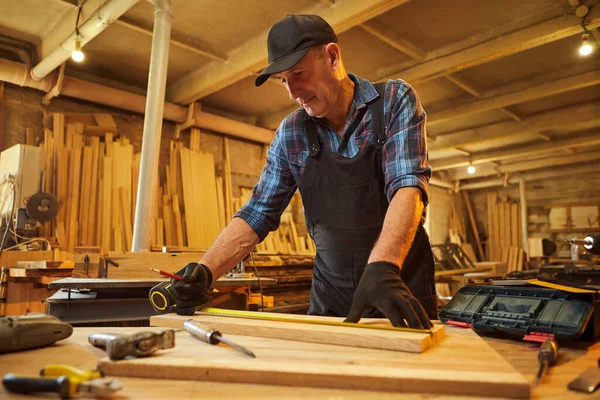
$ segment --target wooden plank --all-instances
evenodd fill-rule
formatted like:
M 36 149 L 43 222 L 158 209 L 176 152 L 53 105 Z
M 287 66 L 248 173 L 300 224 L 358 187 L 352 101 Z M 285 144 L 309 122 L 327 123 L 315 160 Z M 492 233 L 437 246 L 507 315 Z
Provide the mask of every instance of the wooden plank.
M 70 174 L 72 171 L 72 179 L 70 179 L 70 192 L 68 197 L 70 201 L 69 212 L 69 222 L 67 230 L 68 240 L 68 248 L 71 252 L 76 245 L 77 240 L 78 216 L 78 210 L 80 191 L 80 175 L 81 153 L 82 153 L 81 148 L 73 148 L 71 151 Z
M 504 213 L 504 219 L 503 226 L 504 230 L 503 235 L 504 239 L 504 245 L 508 247 L 512 246 L 511 245 L 511 228 L 510 207 L 510 203 L 506 202 L 505 201 L 502 205 L 504 209 L 503 211 Z
M 210 346 L 197 340 L 185 332 L 177 332 L 177 346 L 160 356 L 111 362 L 107 357 L 99 361 L 99 368 L 108 376 L 142 376 L 165 379 L 222 381 L 242 383 L 267 384 L 302 386 L 303 390 L 313 387 L 344 388 L 348 390 L 360 390 L 398 392 L 404 394 L 411 393 L 438 393 L 442 395 L 469 395 L 486 397 L 529 398 L 530 388 L 527 380 L 473 331 L 447 328 L 453 332 L 440 343 L 422 354 L 310 343 L 246 336 L 228 335 L 231 340 L 254 351 L 258 359 L 251 359 L 222 346 Z M 461 351 L 461 357 L 456 357 L 456 351 Z
M 511 246 L 516 247 L 521 247 L 518 239 L 520 230 L 519 227 L 519 221 L 518 206 L 515 202 L 510 205 L 510 219 L 511 221 L 510 226 L 511 242 Z
M 502 203 L 498 203 L 497 207 L 498 209 L 498 219 L 499 223 L 498 228 L 499 229 L 498 234 L 499 234 L 498 247 L 502 248 L 508 246 L 505 242 L 505 236 L 504 234 L 505 230 L 504 225 L 506 224 L 505 211 L 504 205 Z
M 178 246 L 184 246 L 184 242 L 182 220 L 180 211 L 179 206 L 179 199 L 177 195 L 173 193 L 172 198 L 172 205 L 173 213 L 175 221 L 175 230 L 176 240 L 175 244 Z M 190 239 L 188 235 L 188 244 Z M 188 232 L 190 232 L 189 227 L 188 228 Z M 193 214 L 193 211 L 189 212 Z M 186 215 L 187 217 L 187 212 Z
M 516 270 L 519 271 L 523 271 L 523 265 L 524 251 L 521 247 L 520 249 L 518 249 L 517 259 L 517 263 Z
M 152 316 L 150 322 L 151 326 L 158 326 L 179 329 L 183 328 L 184 321 L 192 319 L 208 329 L 218 329 L 222 334 L 245 335 L 266 338 L 289 340 L 294 341 L 346 346 L 416 353 L 421 353 L 441 342 L 445 336 L 445 326 L 441 324 L 435 324 L 431 334 L 426 333 L 355 328 L 351 327 L 321 325 L 250 319 L 246 318 L 218 316 L 198 312 L 193 316 L 180 316 L 172 314 Z M 291 317 L 305 320 L 342 322 L 343 318 L 334 317 L 302 316 L 271 313 L 261 313 L 262 315 L 274 317 Z M 373 319 L 366 319 L 364 323 L 390 326 L 389 321 Z
M 105 113 L 94 113 L 93 115 L 95 120 L 96 120 L 97 125 L 102 126 L 108 127 L 115 131 L 117 130 L 117 126 L 111 114 Z
M 108 251 L 113 248 L 111 238 L 112 230 L 111 228 L 113 223 L 112 216 L 112 158 L 108 156 L 104 158 L 103 187 L 103 203 L 102 234 L 102 246 L 105 251 Z
M 217 198 L 218 207 L 219 225 L 219 230 L 222 231 L 227 226 L 225 214 L 224 196 L 223 177 L 215 177 L 216 184 Z
M 23 268 L 17 267 L 15 268 L 10 268 L 9 273 L 10 277 L 37 277 L 41 276 L 64 277 L 70 277 L 74 268 L 31 268 L 25 267 Z
M 463 190 L 462 192 L 465 203 L 467 208 L 469 219 L 473 232 L 476 241 L 479 257 L 479 261 L 483 261 L 485 259 L 483 249 L 480 240 L 479 235 L 479 231 L 477 227 L 477 224 L 471 204 L 468 192 Z M 472 260 L 475 262 L 476 260 Z
M 194 225 L 194 216 L 192 207 L 194 194 L 193 191 L 192 171 L 190 169 L 191 162 L 190 159 L 190 150 L 183 148 L 179 151 L 181 166 L 181 175 L 182 183 L 185 182 L 185 184 L 182 184 L 183 190 L 185 209 L 186 226 L 187 242 L 188 246 L 195 246 L 196 240 Z M 173 204 L 173 210 L 176 216 L 179 209 L 179 205 Z M 181 246 L 184 244 L 178 240 L 177 246 Z
M 132 244 L 132 224 L 129 205 L 128 200 L 128 189 L 124 187 L 119 187 L 119 194 L 120 206 L 123 224 L 125 237 L 125 244 L 128 249 L 130 249 Z
M 3 251 L 0 257 L 0 267 L 16 267 L 19 261 L 34 261 L 49 260 L 53 260 L 53 255 L 52 251 Z
M 93 137 L 88 140 L 90 140 L 92 151 L 92 166 L 89 179 L 91 183 L 89 195 L 89 205 L 88 218 L 83 222 L 87 224 L 87 234 L 85 238 L 85 243 L 88 245 L 95 245 L 96 229 L 96 220 L 98 207 L 100 203 L 98 201 L 98 185 L 99 149 L 100 145 L 98 137 Z
M 225 195 L 224 199 L 226 223 L 229 224 L 233 216 L 232 193 L 231 170 L 229 151 L 229 142 L 227 136 L 224 139 L 224 157 L 223 166 L 224 174 L 223 181 L 225 189 Z
M 150 267 L 161 269 L 170 272 L 176 272 L 191 262 L 198 262 L 204 253 L 197 252 L 195 253 L 160 253 L 156 252 L 148 253 L 137 253 L 112 251 L 107 253 L 107 257 L 120 264 L 118 268 L 112 268 L 109 273 L 109 277 L 117 279 L 134 278 L 138 279 L 145 278 L 153 279 L 157 278 L 157 274 L 149 270 Z
M 91 179 L 93 148 L 89 146 L 85 146 L 83 150 L 81 186 L 81 192 L 79 206 L 78 229 L 78 233 L 79 239 L 76 245 L 88 245 L 87 240 L 89 227 L 88 223 L 90 211 L 91 195 L 91 188 L 92 184 Z

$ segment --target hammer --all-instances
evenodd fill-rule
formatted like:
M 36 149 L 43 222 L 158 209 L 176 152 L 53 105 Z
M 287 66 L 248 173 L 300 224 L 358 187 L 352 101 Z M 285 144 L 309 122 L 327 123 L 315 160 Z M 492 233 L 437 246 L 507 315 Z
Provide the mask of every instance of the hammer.
M 144 357 L 149 356 L 158 350 L 172 348 L 175 346 L 175 334 L 173 329 L 161 333 L 147 332 L 140 332 L 129 335 L 114 333 L 95 333 L 90 335 L 88 339 L 89 343 L 97 347 L 105 349 L 108 355 L 111 360 L 119 360 L 128 356 L 139 357 Z

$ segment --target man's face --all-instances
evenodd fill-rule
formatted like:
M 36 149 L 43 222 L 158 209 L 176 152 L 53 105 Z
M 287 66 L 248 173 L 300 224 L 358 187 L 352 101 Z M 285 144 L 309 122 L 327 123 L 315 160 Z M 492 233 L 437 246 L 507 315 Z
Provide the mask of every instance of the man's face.
M 327 52 L 319 54 L 318 48 L 312 48 L 303 59 L 291 68 L 278 74 L 274 74 L 272 77 L 282 82 L 286 86 L 290 98 L 298 103 L 310 116 L 323 118 L 326 117 L 337 99 L 337 95 L 334 89 L 334 76 Z

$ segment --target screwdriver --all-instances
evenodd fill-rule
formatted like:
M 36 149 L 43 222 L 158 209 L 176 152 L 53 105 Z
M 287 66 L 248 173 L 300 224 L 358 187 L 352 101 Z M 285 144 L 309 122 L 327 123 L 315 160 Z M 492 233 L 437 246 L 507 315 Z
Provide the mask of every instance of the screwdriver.
M 546 339 L 542 344 L 539 351 L 538 355 L 538 359 L 540 366 L 534 385 L 538 385 L 544 372 L 548 369 L 549 366 L 553 366 L 556 364 L 558 356 L 558 345 L 554 339 Z
M 219 331 L 213 330 L 207 330 L 201 327 L 198 322 L 191 319 L 184 322 L 184 329 L 188 332 L 193 336 L 209 344 L 215 345 L 221 342 L 233 348 L 246 354 L 251 357 L 256 358 L 255 354 L 248 349 L 236 344 L 232 342 L 228 339 L 224 338 Z

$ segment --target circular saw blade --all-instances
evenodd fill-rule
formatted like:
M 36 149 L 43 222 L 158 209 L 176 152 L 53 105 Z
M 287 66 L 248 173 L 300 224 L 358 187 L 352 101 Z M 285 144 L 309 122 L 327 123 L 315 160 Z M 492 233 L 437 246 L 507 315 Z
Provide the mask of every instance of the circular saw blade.
M 26 205 L 26 210 L 29 217 L 39 222 L 46 222 L 55 218 L 59 210 L 59 205 L 55 196 L 49 193 L 43 192 L 38 192 L 30 197 Z

